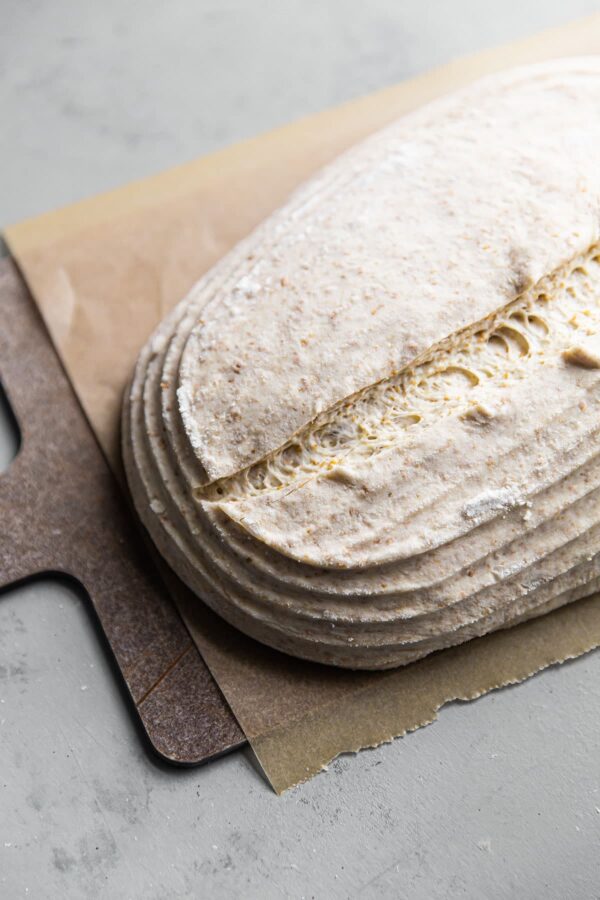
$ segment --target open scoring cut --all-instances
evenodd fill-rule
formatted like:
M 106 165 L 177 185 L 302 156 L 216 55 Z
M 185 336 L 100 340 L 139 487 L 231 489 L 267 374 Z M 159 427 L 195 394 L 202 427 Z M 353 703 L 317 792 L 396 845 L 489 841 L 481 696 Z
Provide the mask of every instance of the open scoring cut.
M 578 352 L 572 353 L 574 340 L 586 341 L 600 332 L 600 245 L 595 244 L 584 254 L 547 276 L 487 320 L 453 336 L 447 344 L 431 352 L 424 360 L 364 389 L 316 417 L 280 448 L 242 471 L 195 489 L 195 499 L 213 502 L 235 501 L 294 486 L 300 481 L 326 474 L 335 476 L 336 467 L 350 456 L 368 457 L 400 443 L 412 429 L 425 427 L 445 416 L 458 415 L 482 424 L 494 414 L 489 405 L 490 389 L 502 391 L 513 382 L 527 377 L 534 367 L 542 366 L 562 355 L 565 360 L 577 364 Z M 487 386 L 485 403 L 481 398 L 483 386 Z

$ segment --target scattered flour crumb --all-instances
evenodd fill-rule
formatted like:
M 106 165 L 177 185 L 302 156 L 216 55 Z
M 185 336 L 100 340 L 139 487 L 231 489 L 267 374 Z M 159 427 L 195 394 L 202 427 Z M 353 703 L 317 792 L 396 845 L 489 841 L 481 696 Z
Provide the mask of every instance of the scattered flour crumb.
M 460 417 L 464 420 L 479 425 L 485 425 L 489 424 L 496 414 L 494 408 L 480 402 L 474 404 L 467 409 Z
M 248 297 L 256 296 L 261 290 L 261 284 L 257 281 L 248 275 L 244 275 L 235 286 L 234 291 L 241 293 Z
M 523 562 L 517 562 L 508 565 L 494 572 L 495 576 L 500 580 L 504 580 L 509 578 L 522 570 L 523 566 Z
M 485 519 L 492 513 L 498 511 L 507 512 L 519 506 L 523 506 L 525 501 L 521 493 L 513 488 L 501 488 L 501 489 L 485 491 L 474 498 L 465 505 L 462 512 L 463 516 L 477 524 Z
M 600 346 L 597 340 L 583 340 L 578 345 L 569 347 L 563 351 L 562 356 L 564 360 L 567 364 L 589 369 L 600 369 Z

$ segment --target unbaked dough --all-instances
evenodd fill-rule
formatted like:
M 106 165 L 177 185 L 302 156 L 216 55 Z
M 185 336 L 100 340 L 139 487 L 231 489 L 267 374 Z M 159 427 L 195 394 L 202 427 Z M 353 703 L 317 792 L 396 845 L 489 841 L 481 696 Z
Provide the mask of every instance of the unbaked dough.
M 600 59 L 563 60 L 493 76 L 394 123 L 332 163 L 207 274 L 159 327 L 141 353 L 124 405 L 123 456 L 136 510 L 163 557 L 202 600 L 244 632 L 287 653 L 330 664 L 358 668 L 385 668 L 410 662 L 428 653 L 542 613 L 592 592 L 600 585 L 600 172 Z

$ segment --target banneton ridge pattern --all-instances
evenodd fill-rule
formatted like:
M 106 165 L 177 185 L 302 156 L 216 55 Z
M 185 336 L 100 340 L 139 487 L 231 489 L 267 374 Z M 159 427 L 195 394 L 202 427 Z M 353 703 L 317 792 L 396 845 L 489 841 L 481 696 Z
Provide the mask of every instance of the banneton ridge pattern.
M 160 553 L 199 598 L 246 634 L 288 653 L 333 665 L 360 668 L 390 668 L 571 602 L 600 588 L 600 166 L 600 59 L 564 60 L 494 76 L 394 123 L 330 165 L 205 276 L 156 331 L 140 355 L 124 405 L 123 455 L 134 504 Z

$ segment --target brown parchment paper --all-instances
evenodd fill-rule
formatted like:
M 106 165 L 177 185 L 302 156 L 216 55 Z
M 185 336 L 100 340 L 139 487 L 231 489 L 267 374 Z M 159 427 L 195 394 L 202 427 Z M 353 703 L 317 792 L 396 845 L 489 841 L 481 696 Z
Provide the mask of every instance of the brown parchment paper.
M 560 56 L 600 53 L 600 14 L 581 21 L 452 63 L 411 80 L 111 192 L 6 228 L 5 237 L 25 276 L 88 417 L 113 468 L 119 473 L 118 424 L 121 397 L 139 349 L 152 330 L 202 273 L 285 199 L 295 186 L 349 145 L 400 115 L 479 76 L 508 67 Z M 497 687 L 522 680 L 542 668 L 579 655 L 600 645 L 600 596 L 583 600 L 538 619 L 433 655 L 407 667 L 383 673 L 353 673 L 294 660 L 251 641 L 228 626 L 190 595 L 172 576 L 167 580 L 191 633 L 246 734 L 271 783 L 278 792 L 313 775 L 339 753 L 376 745 L 432 721 L 441 705 L 453 699 L 471 699 Z

